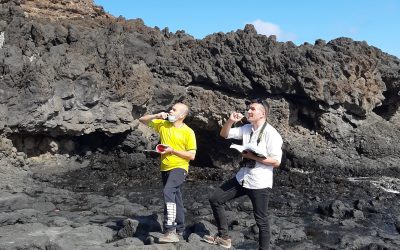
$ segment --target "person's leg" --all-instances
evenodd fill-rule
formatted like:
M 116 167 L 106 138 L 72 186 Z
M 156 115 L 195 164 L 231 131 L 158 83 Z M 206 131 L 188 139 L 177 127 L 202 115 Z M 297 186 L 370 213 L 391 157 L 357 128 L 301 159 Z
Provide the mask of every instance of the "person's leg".
M 225 212 L 224 206 L 226 202 L 237 197 L 244 195 L 244 188 L 237 182 L 236 178 L 232 178 L 221 185 L 220 187 L 216 189 L 210 197 L 209 200 L 213 213 L 215 219 L 218 227 L 219 236 L 227 238 L 228 234 L 228 222 L 226 217 Z
M 186 171 L 183 169 L 178 168 L 170 170 L 166 173 L 162 172 L 162 177 L 164 186 L 163 190 L 165 206 L 164 204 L 164 229 L 166 232 L 175 230 L 177 225 L 176 221 L 177 217 L 180 223 L 184 223 L 184 211 L 183 204 L 182 200 L 180 196 L 180 201 L 177 205 L 176 201 L 176 197 L 178 192 L 180 193 L 180 188 L 185 180 L 186 176 Z
M 253 206 L 253 210 L 256 223 L 259 229 L 259 250 L 265 250 L 269 249 L 270 239 L 270 228 L 268 216 L 268 207 L 270 188 L 266 188 L 264 189 L 246 189 L 248 195 L 251 201 Z
M 185 229 L 185 210 L 182 195 L 182 190 L 183 182 L 179 187 L 176 192 L 175 198 L 176 208 L 176 231 L 179 233 L 183 233 Z M 183 173 L 185 179 L 184 180 L 186 179 L 187 173 L 184 169 L 180 169 Z M 181 175 L 180 172 L 179 175 Z
M 163 186 L 163 190 L 164 189 L 168 179 L 170 171 L 162 171 L 161 174 Z M 164 204 L 163 221 L 163 230 L 166 231 L 166 227 L 165 229 L 166 224 L 167 212 L 167 208 L 165 198 L 164 196 Z

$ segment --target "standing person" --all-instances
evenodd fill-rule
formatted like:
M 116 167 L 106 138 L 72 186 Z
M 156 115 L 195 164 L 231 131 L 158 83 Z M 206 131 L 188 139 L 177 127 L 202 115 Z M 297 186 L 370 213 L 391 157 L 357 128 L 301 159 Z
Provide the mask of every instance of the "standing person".
M 164 202 L 164 235 L 159 238 L 159 243 L 171 243 L 179 241 L 178 234 L 182 235 L 185 228 L 184 221 L 184 209 L 181 188 L 185 180 L 188 173 L 189 161 L 194 160 L 197 148 L 195 134 L 193 130 L 183 122 L 189 112 L 188 106 L 182 103 L 176 103 L 168 113 L 164 112 L 156 114 L 150 114 L 142 116 L 139 121 L 147 125 L 160 134 L 161 143 L 168 146 L 161 154 L 161 174 L 163 186 Z
M 227 181 L 214 191 L 209 200 L 218 229 L 218 234 L 214 236 L 207 235 L 202 239 L 209 243 L 219 245 L 226 248 L 231 248 L 231 240 L 228 235 L 228 222 L 225 213 L 224 206 L 226 202 L 235 198 L 245 195 L 249 197 L 252 203 L 254 216 L 259 230 L 259 250 L 269 249 L 270 233 L 270 229 L 268 217 L 268 201 L 273 182 L 273 168 L 279 167 L 282 156 L 282 146 L 283 142 L 281 136 L 274 127 L 267 123 L 268 112 L 270 108 L 268 103 L 260 99 L 251 100 L 247 115 L 247 119 L 250 123 L 237 128 L 232 128 L 233 124 L 241 120 L 244 116 L 240 113 L 233 112 L 220 131 L 221 136 L 228 139 L 231 138 L 242 140 L 243 145 L 252 144 L 267 157 L 259 157 L 249 151 L 242 151 L 242 158 L 241 167 L 234 178 Z

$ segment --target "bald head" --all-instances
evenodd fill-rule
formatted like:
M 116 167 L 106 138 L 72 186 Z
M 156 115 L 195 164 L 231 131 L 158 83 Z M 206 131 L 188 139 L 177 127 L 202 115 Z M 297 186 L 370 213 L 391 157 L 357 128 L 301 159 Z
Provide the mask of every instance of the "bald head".
M 172 108 L 170 112 L 171 115 L 174 115 L 178 117 L 176 118 L 183 120 L 187 116 L 189 112 L 189 108 L 186 104 L 180 103 L 176 103 Z
M 173 106 L 176 106 L 177 110 L 179 110 L 179 113 L 181 113 L 185 114 L 185 117 L 189 112 L 189 107 L 185 104 L 181 103 L 177 103 Z

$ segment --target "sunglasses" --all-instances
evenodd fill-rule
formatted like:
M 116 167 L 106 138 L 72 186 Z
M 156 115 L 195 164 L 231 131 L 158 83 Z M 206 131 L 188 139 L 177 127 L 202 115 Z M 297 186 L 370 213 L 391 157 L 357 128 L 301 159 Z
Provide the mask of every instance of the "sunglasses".
M 266 101 L 260 98 L 256 98 L 246 102 L 247 105 L 249 105 L 253 103 L 257 103 L 262 105 L 264 108 L 267 114 L 269 113 L 270 107 L 269 103 Z

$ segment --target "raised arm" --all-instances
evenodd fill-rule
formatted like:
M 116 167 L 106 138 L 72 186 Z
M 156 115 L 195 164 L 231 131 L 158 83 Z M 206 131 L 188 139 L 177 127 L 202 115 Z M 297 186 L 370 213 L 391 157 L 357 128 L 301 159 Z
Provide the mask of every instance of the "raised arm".
M 163 112 L 156 114 L 148 114 L 141 117 L 139 119 L 140 122 L 146 125 L 152 120 L 155 119 L 163 119 L 167 118 L 168 114 L 169 113 Z
M 230 130 L 233 124 L 239 121 L 244 117 L 241 113 L 233 112 L 223 126 L 220 132 L 220 136 L 226 138 L 227 138 Z

